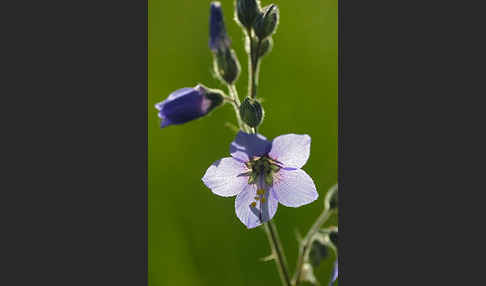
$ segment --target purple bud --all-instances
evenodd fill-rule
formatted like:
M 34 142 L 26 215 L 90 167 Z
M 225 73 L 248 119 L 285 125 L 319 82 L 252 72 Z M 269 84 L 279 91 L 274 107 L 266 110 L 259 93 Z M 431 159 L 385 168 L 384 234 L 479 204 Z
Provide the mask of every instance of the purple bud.
M 222 94 L 216 91 L 210 90 L 200 84 L 193 88 L 184 88 L 177 90 L 170 94 L 168 98 L 161 102 L 156 104 L 155 106 L 159 111 L 158 116 L 162 119 L 161 128 L 172 125 L 182 124 L 206 115 L 213 109 L 218 106 L 223 102 L 223 98 Z
M 210 27 L 210 35 L 209 46 L 212 51 L 215 52 L 219 50 L 223 50 L 229 48 L 230 44 L 230 41 L 227 35 L 224 22 L 223 14 L 220 2 L 212 2 L 210 6 L 210 19 L 209 23 Z

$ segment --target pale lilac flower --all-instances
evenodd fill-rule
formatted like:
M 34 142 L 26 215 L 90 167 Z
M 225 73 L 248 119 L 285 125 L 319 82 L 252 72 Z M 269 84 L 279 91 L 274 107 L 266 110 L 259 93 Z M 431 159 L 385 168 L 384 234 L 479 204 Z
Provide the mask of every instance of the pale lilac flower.
M 230 146 L 231 157 L 224 158 L 213 163 L 208 169 L 202 179 L 205 185 L 218 195 L 225 197 L 237 196 L 235 202 L 236 215 L 247 228 L 254 228 L 272 219 L 276 212 L 279 203 L 289 207 L 298 207 L 310 203 L 319 197 L 313 181 L 307 173 L 300 169 L 309 159 L 311 138 L 307 135 L 288 134 L 279 136 L 268 142 L 263 135 L 249 134 L 240 131 Z

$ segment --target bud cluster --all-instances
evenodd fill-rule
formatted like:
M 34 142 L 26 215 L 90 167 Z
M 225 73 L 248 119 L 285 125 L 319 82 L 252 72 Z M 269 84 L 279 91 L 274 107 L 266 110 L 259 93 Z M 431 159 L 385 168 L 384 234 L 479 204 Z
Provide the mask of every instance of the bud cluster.
M 279 12 L 278 7 L 274 4 L 269 5 L 263 8 L 260 8 L 260 3 L 256 0 L 236 0 L 236 17 L 239 23 L 248 31 L 253 29 L 257 37 L 262 40 L 272 35 L 276 30 L 278 24 L 279 18 Z
M 274 3 L 261 9 L 260 0 L 236 0 L 236 4 L 235 17 L 247 35 L 246 40 L 246 50 L 249 56 L 249 83 L 248 96 L 240 106 L 240 114 L 242 121 L 252 128 L 256 128 L 263 122 L 264 111 L 262 105 L 256 98 L 256 92 L 258 81 L 259 65 L 260 59 L 271 51 L 273 46 L 273 40 L 271 36 L 275 33 L 279 19 L 279 9 Z

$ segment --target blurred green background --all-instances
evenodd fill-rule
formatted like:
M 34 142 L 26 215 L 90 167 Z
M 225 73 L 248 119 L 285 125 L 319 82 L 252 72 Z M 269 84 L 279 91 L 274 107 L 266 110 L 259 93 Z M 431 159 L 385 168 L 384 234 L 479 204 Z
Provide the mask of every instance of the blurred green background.
M 230 104 L 216 109 L 210 116 L 181 125 L 161 129 L 154 104 L 164 99 L 175 89 L 194 86 L 199 82 L 209 87 L 227 90 L 211 74 L 212 56 L 208 48 L 209 0 L 181 0 L 175 1 L 149 0 L 149 81 L 148 132 L 149 136 L 148 237 L 149 286 L 172 285 L 280 285 L 277 271 L 273 262 L 259 262 L 260 258 L 271 253 L 262 227 L 247 230 L 234 213 L 234 198 L 225 198 L 214 195 L 200 181 L 206 170 L 215 160 L 229 156 L 229 145 L 235 134 L 225 126 L 226 121 L 236 124 L 234 112 Z M 320 196 L 315 203 L 296 209 L 279 206 L 275 218 L 286 253 L 290 269 L 294 271 L 297 252 L 296 229 L 304 235 L 322 210 L 325 193 L 337 181 L 338 73 L 338 53 L 337 0 L 275 1 L 280 9 L 280 22 L 277 32 L 273 37 L 275 45 L 272 52 L 264 58 L 260 70 L 259 97 L 263 97 L 266 117 L 259 131 L 270 139 L 285 133 L 309 134 L 312 138 L 310 159 L 303 169 L 314 179 Z M 233 19 L 234 0 L 222 0 L 222 5 L 225 15 L 226 27 L 243 69 L 237 85 L 241 99 L 247 93 L 247 57 L 244 51 L 243 32 Z M 327 260 L 317 268 L 317 277 L 323 285 L 327 284 L 332 260 Z M 262 0 L 262 7 L 273 2 Z M 336 225 L 337 219 L 333 218 L 331 223 Z

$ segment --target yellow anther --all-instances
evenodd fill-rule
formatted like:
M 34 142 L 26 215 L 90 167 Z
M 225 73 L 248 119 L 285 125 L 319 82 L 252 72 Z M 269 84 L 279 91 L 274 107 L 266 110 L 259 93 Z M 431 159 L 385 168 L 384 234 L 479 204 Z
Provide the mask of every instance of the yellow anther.
M 252 202 L 251 205 L 251 207 L 256 207 L 256 202 Z
M 265 197 L 262 197 L 261 199 L 261 203 L 264 203 L 265 201 Z
M 255 200 L 259 200 L 261 198 L 257 196 L 258 197 L 254 197 Z
M 257 190 L 257 192 L 258 195 L 262 195 L 266 192 L 265 191 L 264 189 L 261 189 Z

